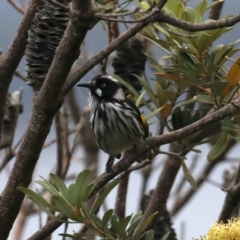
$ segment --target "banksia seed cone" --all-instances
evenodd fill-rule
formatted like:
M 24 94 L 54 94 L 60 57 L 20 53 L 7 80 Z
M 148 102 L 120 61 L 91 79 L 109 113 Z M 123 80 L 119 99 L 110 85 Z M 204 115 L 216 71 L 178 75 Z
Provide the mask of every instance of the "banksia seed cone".
M 142 85 L 139 82 L 137 78 L 132 74 L 138 75 L 140 76 L 144 70 L 145 69 L 146 57 L 143 52 L 143 46 L 142 42 L 138 38 L 134 37 L 130 39 L 120 47 L 117 51 L 117 57 L 114 58 L 113 61 L 112 65 L 114 69 L 114 74 L 118 75 L 119 76 L 124 80 L 132 85 L 135 89 L 139 91 L 142 89 Z M 129 91 L 126 87 L 122 86 L 126 94 L 130 92 Z
M 69 21 L 68 11 L 64 8 L 57 6 L 52 3 L 46 2 L 45 5 L 39 7 L 34 19 L 32 26 L 28 33 L 28 41 L 25 53 L 27 62 L 26 68 L 28 81 L 27 84 L 31 85 L 35 92 L 39 90 L 46 76 L 51 64 L 54 57 L 55 51 L 61 40 L 67 25 L 68 19 Z

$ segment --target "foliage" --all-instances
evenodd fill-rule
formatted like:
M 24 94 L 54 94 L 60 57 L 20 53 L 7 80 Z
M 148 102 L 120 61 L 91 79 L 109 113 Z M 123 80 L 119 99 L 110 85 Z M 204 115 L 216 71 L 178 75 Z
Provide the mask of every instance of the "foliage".
M 74 31 L 61 40 L 65 49 L 61 49 L 58 45 L 62 35 L 55 41 L 55 24 L 47 17 L 45 9 L 42 13 L 43 21 L 48 21 L 50 28 L 52 45 L 50 51 L 51 58 L 47 54 L 44 58 L 48 63 L 47 67 L 36 60 L 41 54 L 45 54 L 41 47 L 43 42 L 49 44 L 48 40 L 44 36 L 37 34 L 30 45 L 30 54 L 35 43 L 39 44 L 40 52 L 33 56 L 37 65 L 44 68 L 44 75 L 33 63 L 33 68 L 40 75 L 42 82 L 37 88 L 33 109 L 33 115 L 18 152 L 18 144 L 12 148 L 12 136 L 8 143 L 5 160 L 1 167 L 1 171 L 10 159 L 17 155 L 16 165 L 19 169 L 13 168 L 7 187 L 0 199 L 0 203 L 4 202 L 3 228 L 12 226 L 12 222 L 17 215 L 22 201 L 22 196 L 16 189 L 20 182 L 26 186 L 30 183 L 30 179 L 39 155 L 43 148 L 43 144 L 49 132 L 52 121 L 55 116 L 57 151 L 58 175 L 50 174 L 51 182 L 44 179 L 37 181 L 51 197 L 50 203 L 39 194 L 29 189 L 22 187 L 18 188 L 44 212 L 54 220 L 63 223 L 82 223 L 88 227 L 89 232 L 80 236 L 76 234 L 62 234 L 65 238 L 82 239 L 89 234 L 97 235 L 102 239 L 159 239 L 165 240 L 172 237 L 172 230 L 171 223 L 162 231 L 158 229 L 159 221 L 171 220 L 171 214 L 166 207 L 178 169 L 182 167 L 184 177 L 191 186 L 190 192 L 197 189 L 197 183 L 202 182 L 202 176 L 195 180 L 192 170 L 186 162 L 188 152 L 202 153 L 197 147 L 208 142 L 212 146 L 207 156 L 207 160 L 211 163 L 207 166 L 212 166 L 225 154 L 233 140 L 237 142 L 240 138 L 240 119 L 238 114 L 231 115 L 211 126 L 198 127 L 197 131 L 185 137 L 179 136 L 174 142 L 168 141 L 174 148 L 174 152 L 166 152 L 160 151 L 160 143 L 153 151 L 153 155 L 164 154 L 170 156 L 162 168 L 159 176 L 159 180 L 153 194 L 149 194 L 146 205 L 142 209 L 145 213 L 139 212 L 121 218 L 111 209 L 105 211 L 102 217 L 98 215 L 99 210 L 108 195 L 121 182 L 117 180 L 107 183 L 111 178 L 104 182 L 106 186 L 99 191 L 89 179 L 93 179 L 89 170 L 82 171 L 77 177 L 75 181 L 67 186 L 64 181 L 71 160 L 78 145 L 83 146 L 94 164 L 98 164 L 97 157 L 98 149 L 93 139 L 88 136 L 89 126 L 85 123 L 87 111 L 76 114 L 79 109 L 70 105 L 71 112 L 70 121 L 65 117 L 59 120 L 62 110 L 66 116 L 68 107 L 64 106 L 57 114 L 59 107 L 67 103 L 62 99 L 73 100 L 68 102 L 74 103 L 74 93 L 66 95 L 75 83 L 76 76 L 83 76 L 94 66 L 102 61 L 102 73 L 106 75 L 108 55 L 122 43 L 135 34 L 139 37 L 144 39 L 147 46 L 146 51 L 151 71 L 155 73 L 153 78 L 147 77 L 144 73 L 140 76 L 135 75 L 136 79 L 144 89 L 141 93 L 122 78 L 114 76 L 133 93 L 131 98 L 142 111 L 149 111 L 144 113 L 147 120 L 152 119 L 158 123 L 158 136 L 146 141 L 146 149 L 154 148 L 150 141 L 158 140 L 166 134 L 166 138 L 173 133 L 183 132 L 186 127 L 195 123 L 205 117 L 229 104 L 239 97 L 240 59 L 232 59 L 239 50 L 237 46 L 240 40 L 224 45 L 214 43 L 230 31 L 233 27 L 225 27 L 209 30 L 190 32 L 166 21 L 150 21 L 134 32 L 130 25 L 135 21 L 139 24 L 154 16 L 154 9 L 161 1 L 145 0 L 128 0 L 119 4 L 115 1 L 103 0 L 96 0 L 94 7 L 88 17 L 87 6 L 83 6 L 87 16 L 78 16 L 82 11 L 72 9 L 62 3 L 70 1 L 62 1 L 56 4 L 67 13 L 70 12 L 70 20 L 74 20 L 74 24 L 69 24 Z M 86 34 L 98 21 L 108 35 L 110 45 L 80 67 L 76 65 L 77 71 L 68 73 L 75 59 L 70 59 L 73 52 L 67 51 L 75 46 L 74 51 L 78 53 L 79 48 L 84 39 Z M 222 1 L 216 1 L 208 6 L 207 0 L 202 0 L 195 8 L 189 7 L 185 1 L 177 0 L 168 0 L 161 11 L 184 23 L 209 23 L 213 20 L 204 20 L 209 11 Z M 204 240 L 222 232 L 222 239 L 228 239 L 227 234 L 234 232 L 238 237 L 233 224 L 239 225 L 238 220 L 233 220 L 226 225 L 216 224 L 212 227 Z M 126 175 L 145 166 L 145 162 L 151 166 L 142 173 L 144 184 L 141 197 L 144 199 L 148 179 L 155 168 L 150 159 L 144 162 L 132 167 Z M 180 205 L 185 196 L 185 204 L 189 199 L 189 193 L 179 194 L 184 181 L 179 184 L 176 195 L 181 195 L 174 204 Z M 71 148 L 70 143 L 68 124 L 73 119 L 77 126 L 74 130 L 75 136 Z M 112 20 L 125 21 L 128 29 L 123 36 L 118 36 L 120 31 L 117 23 Z M 6 54 L 7 56 L 21 58 L 18 54 L 25 51 L 12 46 L 8 49 L 14 49 L 15 54 Z M 150 216 L 145 217 L 146 209 L 149 205 L 154 210 Z M 11 214 L 9 222 L 4 220 L 5 214 L 10 208 Z M 26 35 L 27 28 L 25 33 L 19 32 L 16 38 L 21 40 Z M 39 15 L 36 15 L 34 28 L 38 28 Z M 166 53 L 158 62 L 160 49 Z M 132 153 L 122 161 L 136 158 Z M 8 192 L 14 193 L 13 200 L 9 201 Z M 155 194 L 159 194 L 153 204 L 149 204 Z M 88 200 L 98 194 L 93 204 Z M 138 6 L 141 10 L 132 11 L 132 6 Z M 157 223 L 152 227 L 151 222 L 155 216 Z M 42 24 L 40 29 L 45 33 L 46 25 Z M 18 64 L 6 61 L 8 66 L 14 66 Z M 155 237 L 158 231 L 162 234 L 159 238 Z M 58 10 L 53 14 L 62 17 Z M 14 75 L 13 67 L 8 75 Z M 5 121 L 8 130 L 14 132 Z M 0 72 L 1 77 L 5 80 L 6 76 Z M 21 171 L 27 167 L 30 171 L 26 172 Z M 10 124 L 16 125 L 17 118 Z M 50 66 L 53 61 L 59 61 L 54 65 Z M 72 32 L 60 30 L 65 34 Z M 73 41 L 77 35 L 78 43 Z M 87 156 L 85 165 L 88 169 Z M 58 79 L 58 71 L 62 77 Z M 7 59 L 2 58 L 1 64 Z M 96 181 L 102 181 L 101 176 Z M 33 28 L 32 36 L 36 33 Z M 148 230 L 149 224 L 153 229 Z M 94 153 L 96 159 L 92 160 Z M 206 177 L 204 170 L 202 175 Z M 114 44 L 113 38 L 117 39 Z M 95 178 L 98 173 L 96 169 Z M 36 147 L 30 144 L 35 143 Z
M 90 170 L 85 170 L 80 172 L 76 179 L 75 183 L 72 183 L 67 187 L 64 182 L 56 174 L 50 174 L 51 178 L 52 184 L 45 179 L 36 181 L 51 195 L 52 203 L 48 203 L 43 197 L 31 190 L 26 188 L 20 187 L 18 189 L 27 195 L 33 202 L 37 204 L 39 208 L 49 215 L 49 216 L 57 221 L 66 222 L 65 220 L 61 219 L 54 215 L 54 212 L 59 212 L 65 215 L 69 219 L 73 221 L 68 223 L 82 223 L 89 227 L 93 232 L 103 239 L 137 239 L 145 235 L 145 240 L 149 240 L 153 239 L 154 235 L 152 230 L 145 232 L 146 227 L 150 224 L 156 213 L 147 218 L 145 222 L 144 221 L 140 227 L 138 224 L 142 216 L 141 212 L 127 216 L 120 221 L 112 209 L 110 209 L 104 213 L 102 218 L 98 217 L 97 213 L 100 207 L 110 192 L 119 182 L 118 180 L 113 181 L 104 188 L 98 196 L 91 208 L 88 208 L 87 201 L 94 190 L 94 185 L 89 182 L 91 174 Z M 66 234 L 61 235 L 75 239 L 77 236 Z M 76 239 L 84 239 L 79 237 Z

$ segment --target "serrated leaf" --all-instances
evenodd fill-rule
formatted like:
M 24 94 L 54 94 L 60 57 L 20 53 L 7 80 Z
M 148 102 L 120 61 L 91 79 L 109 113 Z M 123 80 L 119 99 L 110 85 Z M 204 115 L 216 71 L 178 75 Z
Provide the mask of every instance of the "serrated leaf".
M 181 162 L 185 179 L 187 180 L 193 189 L 194 190 L 198 189 L 197 188 L 197 185 L 195 180 L 190 172 L 187 167 L 184 161 Z
M 80 208 L 84 200 L 89 192 L 87 192 L 91 175 L 91 171 L 89 170 L 85 170 L 80 173 L 79 174 L 75 182 L 75 187 L 74 202 L 76 207 Z
M 170 231 L 166 233 L 161 239 L 162 240 L 167 240 L 171 232 Z
M 146 92 L 147 91 L 143 91 L 139 97 L 138 98 L 135 104 L 138 108 L 142 100 L 144 95 Z
M 216 144 L 212 148 L 208 154 L 207 159 L 209 161 L 213 161 L 224 153 L 227 148 L 229 143 L 230 137 L 228 133 L 222 133 L 220 137 Z
M 63 180 L 61 179 L 56 175 L 51 173 L 50 176 L 57 189 L 58 189 L 64 199 L 68 201 L 68 190 Z
M 119 184 L 120 181 L 118 180 L 116 180 L 108 184 L 106 188 L 102 191 L 98 198 L 93 205 L 91 209 L 90 214 L 94 214 L 95 212 L 101 205 L 104 201 L 105 199 L 112 190 L 117 184 Z
M 104 232 L 106 228 L 109 222 L 109 221 L 111 218 L 113 214 L 113 209 L 108 209 L 110 210 L 106 211 L 102 219 L 102 229 Z

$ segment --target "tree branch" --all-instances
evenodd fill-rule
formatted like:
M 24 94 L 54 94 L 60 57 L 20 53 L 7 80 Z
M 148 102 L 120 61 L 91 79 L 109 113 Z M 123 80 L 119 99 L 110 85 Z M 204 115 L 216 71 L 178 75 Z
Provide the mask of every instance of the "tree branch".
M 113 41 L 110 44 L 84 64 L 72 74 L 68 78 L 66 83 L 63 89 L 63 94 L 66 95 L 71 88 L 90 70 L 97 64 L 101 62 L 105 58 L 127 40 L 133 36 L 139 31 L 146 26 L 151 22 L 155 22 L 158 21 L 162 23 L 167 23 L 171 25 L 182 29 L 188 31 L 192 32 L 208 30 L 225 27 L 229 27 L 234 25 L 240 21 L 240 14 L 236 15 L 232 17 L 215 21 L 210 22 L 198 23 L 192 23 L 178 19 L 169 14 L 165 13 L 163 10 L 159 11 L 154 10 L 146 19 L 145 17 L 142 21 L 135 24 Z
M 8 89 L 11 82 L 14 74 L 24 53 L 26 45 L 27 37 L 27 33 L 32 23 L 37 7 L 41 2 L 41 0 L 32 0 L 28 6 L 26 10 L 17 33 L 5 55 L 0 56 L 0 80 L 1 78 L 0 85 L 0 125 L 2 126 L 4 114 L 5 105 L 7 96 Z M 1 140 L 1 134 L 2 128 L 0 127 L 0 142 Z
M 93 8 L 86 9 L 86 5 L 82 14 L 82 9 L 71 9 L 71 17 L 64 35 L 57 49 L 51 66 L 41 89 L 35 99 L 32 116 L 19 150 L 17 157 L 6 186 L 2 194 L 0 201 L 0 235 L 2 240 L 7 239 L 13 223 L 18 213 L 24 197 L 24 194 L 17 190 L 17 186 L 22 186 L 27 187 L 31 181 L 32 174 L 42 149 L 45 140 L 49 132 L 52 122 L 54 116 L 58 110 L 62 103 L 61 89 L 73 63 L 77 58 L 79 54 L 78 50 L 88 30 L 92 23 Z M 88 17 L 89 20 L 79 21 L 79 15 Z M 16 56 L 17 51 L 13 52 Z
M 171 15 L 164 12 L 165 11 L 160 11 L 157 21 L 161 22 L 162 23 L 166 23 L 184 30 L 191 32 L 201 31 L 210 30 L 218 28 L 229 27 L 234 25 L 240 21 L 240 14 L 235 15 L 231 17 L 220 19 L 216 21 L 211 21 L 200 23 L 192 23 L 176 18 Z
M 8 0 L 8 1 L 19 13 L 24 14 L 25 12 L 25 11 L 22 7 L 12 0 Z
M 141 156 L 150 150 L 165 144 L 179 140 L 189 135 L 198 131 L 206 126 L 214 123 L 221 120 L 227 116 L 239 111 L 240 105 L 240 98 L 234 101 L 234 106 L 233 104 L 229 104 L 204 118 L 196 122 L 176 131 L 157 136 L 147 138 L 144 143 L 139 146 L 135 153 L 131 153 L 126 156 L 113 166 L 114 174 L 107 174 L 105 173 L 98 177 L 94 182 L 94 189 L 90 194 L 89 198 L 95 194 L 101 189 L 111 180 L 117 175 L 121 173 L 127 169 Z M 38 238 L 39 235 L 43 236 L 47 236 L 46 233 L 51 234 L 56 228 L 62 224 L 62 223 L 54 221 L 55 220 L 50 220 L 45 226 L 33 235 L 37 238 L 28 238 L 30 239 L 39 240 L 43 238 Z M 144 215 L 145 220 L 146 219 L 147 215 Z
M 233 182 L 227 192 L 227 193 L 222 210 L 219 217 L 218 221 L 221 222 L 227 223 L 230 219 L 233 211 L 239 203 L 240 201 L 240 163 L 239 165 L 235 175 Z
M 66 95 L 73 86 L 90 70 L 104 59 L 115 50 L 118 48 L 126 41 L 130 38 L 134 36 L 135 34 L 146 26 L 151 22 L 156 20 L 157 16 L 156 12 L 153 12 L 151 16 L 144 21 L 139 23 L 134 24 L 133 26 L 123 33 L 117 38 L 115 39 L 102 50 L 84 64 L 72 74 L 68 77 L 67 81 L 63 89 L 63 94 Z

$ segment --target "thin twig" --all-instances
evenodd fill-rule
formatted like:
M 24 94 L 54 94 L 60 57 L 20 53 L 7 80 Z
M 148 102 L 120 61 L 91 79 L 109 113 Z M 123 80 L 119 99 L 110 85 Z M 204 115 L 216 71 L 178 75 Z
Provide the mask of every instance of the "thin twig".
M 15 76 L 16 76 L 21 79 L 25 82 L 27 82 L 28 81 L 26 77 L 21 73 L 19 71 L 15 71 Z
M 159 9 L 155 8 L 153 8 L 150 14 L 139 19 L 129 20 L 120 19 L 105 17 L 103 14 L 95 13 L 95 15 L 94 15 L 96 19 L 109 21 L 114 22 L 131 23 L 136 23 L 146 21 L 146 19 L 148 19 L 152 17 L 156 12 L 159 12 Z
M 240 201 L 240 163 L 236 172 L 235 177 L 232 184 L 228 190 L 225 199 L 218 221 L 221 222 L 227 223 L 230 219 L 233 211 L 239 203 Z
M 22 8 L 22 7 L 12 0 L 8 0 L 8 1 L 19 13 L 24 14 L 25 13 L 25 9 Z

